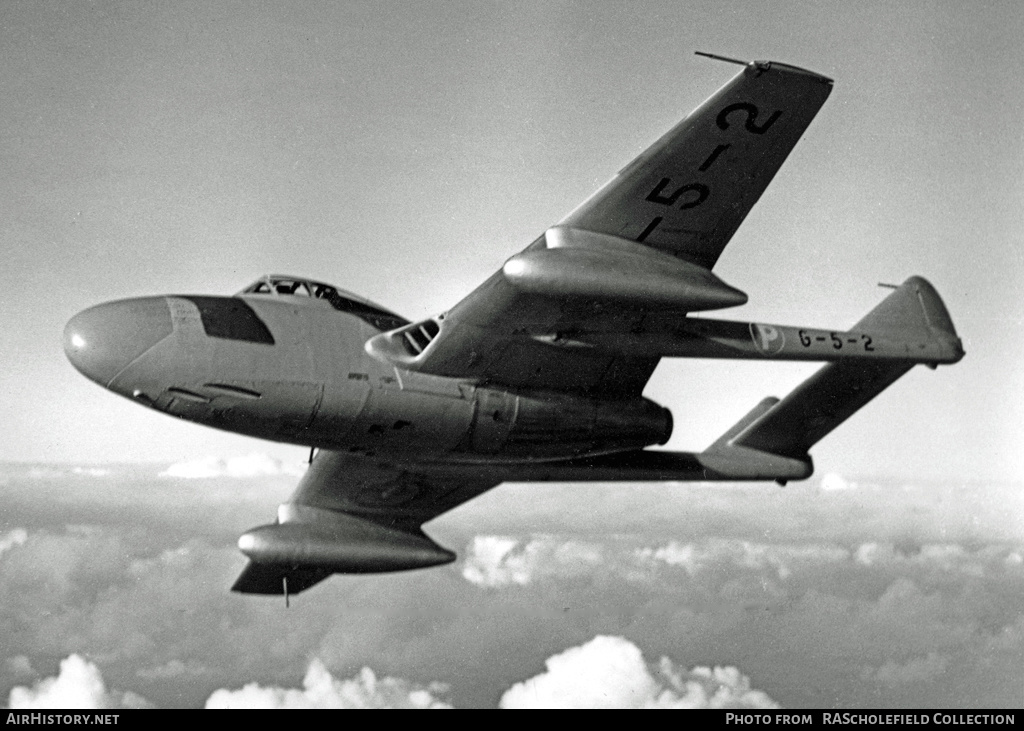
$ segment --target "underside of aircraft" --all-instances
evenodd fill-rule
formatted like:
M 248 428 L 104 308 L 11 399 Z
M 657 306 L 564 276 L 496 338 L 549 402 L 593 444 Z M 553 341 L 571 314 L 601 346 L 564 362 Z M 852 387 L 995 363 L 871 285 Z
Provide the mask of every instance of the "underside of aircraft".
M 276 522 L 253 529 L 239 538 L 239 548 L 251 560 L 232 589 L 248 594 L 299 593 L 334 573 L 386 572 L 440 565 L 456 558 L 422 531 L 422 524 L 505 481 L 679 481 L 802 480 L 812 475 L 811 447 L 916 364 L 952 364 L 964 357 L 963 347 L 938 292 L 922 277 L 910 276 L 852 328 L 837 330 L 715 319 L 693 314 L 745 304 L 747 296 L 712 273 L 722 251 L 832 91 L 831 79 L 785 63 L 745 62 L 739 74 L 618 173 L 612 180 L 445 313 L 413 323 L 362 297 L 305 277 L 266 275 L 234 296 L 166 295 L 108 302 L 82 311 L 67 323 L 64 348 L 74 367 L 101 386 L 151 409 L 220 429 L 317 450 L 292 499 L 279 507 Z M 669 441 L 672 413 L 641 395 L 661 357 L 820 361 L 826 364 L 783 399 L 766 398 L 708 448 L 696 453 L 649 449 Z

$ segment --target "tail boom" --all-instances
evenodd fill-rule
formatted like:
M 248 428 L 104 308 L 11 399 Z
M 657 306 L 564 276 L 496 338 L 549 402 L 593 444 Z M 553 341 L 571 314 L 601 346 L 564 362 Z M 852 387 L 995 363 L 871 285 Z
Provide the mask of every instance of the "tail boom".
M 904 355 L 888 354 L 884 356 L 849 358 L 829 363 L 816 372 L 782 400 L 766 399 L 700 456 L 716 459 L 726 466 L 735 465 L 738 474 L 742 474 L 744 464 L 750 464 L 752 454 L 764 459 L 809 460 L 808 452 L 811 447 L 920 362 L 932 366 L 960 361 L 964 353 L 951 319 L 939 295 L 927 281 L 919 277 L 911 277 L 856 324 L 851 332 L 885 334 L 890 343 L 902 343 Z
M 963 356 L 964 351 L 944 305 L 934 288 L 923 278 L 911 277 L 851 329 L 843 331 L 762 323 L 693 318 L 662 322 L 640 333 L 579 333 L 556 341 L 564 347 L 578 346 L 611 350 L 634 356 L 711 358 L 833 362 L 853 360 L 922 363 L 932 365 L 957 363 Z

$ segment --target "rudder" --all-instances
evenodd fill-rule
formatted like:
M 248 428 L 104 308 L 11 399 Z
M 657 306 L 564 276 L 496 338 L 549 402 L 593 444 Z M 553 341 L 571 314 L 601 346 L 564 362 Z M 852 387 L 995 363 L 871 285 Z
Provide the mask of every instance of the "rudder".
M 962 345 L 948 311 L 939 294 L 927 280 L 919 276 L 912 276 L 905 281 L 854 326 L 852 330 L 879 330 L 891 335 L 905 334 L 919 340 L 939 340 L 949 351 L 954 363 L 964 356 Z

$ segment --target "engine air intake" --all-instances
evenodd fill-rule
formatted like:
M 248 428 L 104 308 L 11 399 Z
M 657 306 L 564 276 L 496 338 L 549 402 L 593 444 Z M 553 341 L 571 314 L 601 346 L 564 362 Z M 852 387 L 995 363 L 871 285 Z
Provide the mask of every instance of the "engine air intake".
M 439 325 L 432 318 L 422 322 L 414 324 L 402 330 L 398 333 L 406 350 L 410 356 L 415 357 L 423 352 L 440 331 Z

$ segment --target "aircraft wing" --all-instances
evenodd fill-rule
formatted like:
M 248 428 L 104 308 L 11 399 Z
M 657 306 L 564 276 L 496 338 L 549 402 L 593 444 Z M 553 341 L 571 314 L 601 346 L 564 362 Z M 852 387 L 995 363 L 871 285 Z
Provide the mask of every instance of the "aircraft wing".
M 251 560 L 231 588 L 240 593 L 275 595 L 296 594 L 337 573 L 383 572 L 436 566 L 454 561 L 457 555 L 432 541 L 420 525 L 505 481 L 618 480 L 722 480 L 785 475 L 795 479 L 809 475 L 809 463 L 796 459 L 777 458 L 773 464 L 745 462 L 723 469 L 721 456 L 704 465 L 702 454 L 634 451 L 609 455 L 544 462 L 454 463 L 450 462 L 402 463 L 349 453 L 320 450 L 290 500 L 278 508 L 278 522 L 253 529 L 239 538 L 239 547 Z
M 232 588 L 241 593 L 271 594 L 298 593 L 337 572 L 354 573 L 400 570 L 449 563 L 456 555 L 433 542 L 420 528 L 421 524 L 501 483 L 490 476 L 440 469 L 429 471 L 361 455 L 320 450 L 289 502 L 280 506 L 277 523 L 253 529 L 240 538 L 239 547 L 251 560 Z
M 774 62 L 754 62 L 627 166 L 604 187 L 445 314 L 377 336 L 366 345 L 370 353 L 403 369 L 454 377 L 474 378 L 507 387 L 529 387 L 608 397 L 639 396 L 658 361 L 659 356 L 561 347 L 579 330 L 603 337 L 644 332 L 648 315 L 715 309 L 745 303 L 746 295 L 722 282 L 710 271 L 730 238 L 767 186 L 830 93 L 832 80 L 802 69 Z
M 388 571 L 432 566 L 453 561 L 456 554 L 436 544 L 420 527 L 426 522 L 504 481 L 621 481 L 669 480 L 690 481 L 773 480 L 784 482 L 808 477 L 813 470 L 808 449 L 918 363 L 957 362 L 964 354 L 949 314 L 935 289 L 921 277 L 910 277 L 856 324 L 853 331 L 899 332 L 904 350 L 886 355 L 884 346 L 825 365 L 783 399 L 766 398 L 703 453 L 637 450 L 558 460 L 453 462 L 437 460 L 412 462 L 321 449 L 289 502 L 279 508 L 278 523 L 254 529 L 241 537 L 239 546 L 252 560 L 233 588 L 240 592 L 266 594 L 298 593 L 336 572 L 350 573 Z M 945 343 L 945 354 L 929 346 L 930 339 Z M 844 342 L 835 331 L 831 349 Z M 804 343 L 798 338 L 797 347 L 810 347 L 811 337 Z
M 391 529 L 409 531 L 418 530 L 420 525 L 491 488 L 502 481 L 447 470 L 443 462 L 437 470 L 432 471 L 415 464 L 405 464 L 349 453 L 320 450 L 291 498 L 289 504 L 341 512 Z
M 711 269 L 746 215 L 760 197 L 831 92 L 832 80 L 796 67 L 775 62 L 756 62 L 746 65 L 738 75 L 627 166 L 594 195 L 566 217 L 560 225 L 601 233 L 639 242 Z

